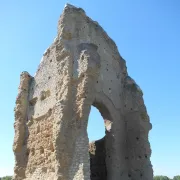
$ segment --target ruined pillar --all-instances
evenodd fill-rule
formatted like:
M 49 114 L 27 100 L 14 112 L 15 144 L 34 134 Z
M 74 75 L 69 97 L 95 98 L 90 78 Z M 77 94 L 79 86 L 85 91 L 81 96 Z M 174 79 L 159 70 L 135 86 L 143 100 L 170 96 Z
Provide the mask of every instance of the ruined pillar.
M 27 149 L 27 145 L 28 131 L 26 123 L 27 123 L 28 104 L 29 87 L 31 79 L 31 76 L 26 72 L 22 72 L 20 78 L 20 83 L 18 91 L 18 95 L 16 99 L 16 106 L 14 110 L 15 112 L 15 124 L 14 122 L 15 135 L 14 140 L 13 149 L 15 156 L 15 157 L 14 178 L 20 180 L 25 178 L 25 171 L 28 159 L 28 156 L 29 152 Z
M 90 19 L 81 8 L 77 8 L 71 5 L 66 5 L 58 23 L 58 31 L 57 36 L 52 44 L 44 53 L 36 74 L 32 77 L 26 73 L 22 73 L 19 94 L 16 102 L 15 115 L 15 129 L 14 150 L 16 162 L 13 180 L 95 180 L 115 180 L 119 179 L 123 180 L 127 180 L 131 179 L 136 180 L 142 179 L 147 180 L 152 180 L 153 174 L 150 159 L 151 152 L 148 137 L 148 133 L 151 128 L 151 124 L 143 101 L 142 92 L 137 84 L 129 76 L 127 72 L 125 61 L 120 55 L 114 42 L 107 34 L 98 23 Z M 99 150 L 98 150 L 92 165 L 89 153 L 89 143 L 87 132 L 88 117 L 90 112 L 91 105 L 95 106 L 100 112 L 105 121 L 106 135 L 102 141 L 97 141 L 97 149 L 103 149 L 103 153 L 100 159 L 103 163 L 101 175 L 95 171 L 93 176 L 91 169 L 95 168 L 97 162 Z

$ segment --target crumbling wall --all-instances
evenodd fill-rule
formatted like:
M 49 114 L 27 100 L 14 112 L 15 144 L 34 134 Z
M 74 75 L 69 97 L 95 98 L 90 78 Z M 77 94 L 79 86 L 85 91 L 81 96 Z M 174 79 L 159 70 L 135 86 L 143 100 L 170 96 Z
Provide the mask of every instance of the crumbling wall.
M 124 116 L 125 114 L 124 120 L 126 125 L 127 137 L 127 157 L 126 157 L 128 161 L 130 169 L 129 168 L 128 176 L 137 179 L 139 178 L 144 179 L 153 179 L 153 175 L 152 166 L 150 160 L 151 152 L 150 145 L 148 139 L 148 134 L 152 127 L 151 123 L 150 123 L 146 108 L 144 104 L 142 91 L 138 85 L 137 85 L 133 79 L 128 76 L 127 75 L 124 81 L 124 90 L 123 94 L 124 102 Z
M 26 123 L 27 121 L 28 105 L 28 101 L 29 85 L 31 80 L 31 76 L 26 72 L 23 72 L 21 75 L 19 88 L 18 90 L 18 94 L 16 100 L 16 106 L 14 110 L 15 112 L 15 121 L 14 125 L 15 133 L 13 148 L 13 149 L 15 156 L 14 179 L 24 179 L 25 177 L 25 172 L 28 159 L 27 139 L 27 131 L 28 131 Z
M 109 37 L 99 24 L 90 19 L 81 8 L 77 8 L 68 4 L 64 10 L 58 23 L 58 33 L 53 43 L 45 52 L 34 78 L 24 72 L 21 77 L 20 88 L 16 104 L 15 113 L 15 128 L 14 151 L 16 159 L 14 179 L 38 180 L 90 180 L 90 159 L 88 151 L 89 143 L 87 132 L 87 126 L 91 105 L 97 106 L 105 121 L 106 130 L 105 151 L 106 153 L 105 160 L 107 172 L 107 180 L 115 180 L 120 179 L 124 180 L 131 179 L 137 180 L 141 179 L 148 180 L 152 180 L 153 175 L 150 160 L 151 151 L 148 140 L 148 133 L 151 127 L 142 96 L 142 92 L 135 82 L 128 75 L 125 60 L 121 57 L 115 44 Z
M 106 153 L 105 142 L 105 138 L 102 138 L 102 139 L 92 142 L 89 145 L 90 164 L 90 165 L 91 177 L 90 175 L 91 180 L 106 180 L 107 178 L 106 160 Z

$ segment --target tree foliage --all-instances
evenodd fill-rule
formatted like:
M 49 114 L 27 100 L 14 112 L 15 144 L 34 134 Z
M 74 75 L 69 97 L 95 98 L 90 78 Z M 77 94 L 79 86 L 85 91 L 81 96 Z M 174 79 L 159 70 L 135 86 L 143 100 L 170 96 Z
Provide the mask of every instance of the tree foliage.
M 1 180 L 12 180 L 12 176 L 6 176 L 1 178 L 0 179 Z
M 154 176 L 154 180 L 172 180 L 166 176 Z
M 180 176 L 178 175 L 179 176 L 174 176 L 173 179 L 171 179 L 166 176 L 154 176 L 154 178 L 152 179 L 157 180 L 180 180 Z
M 178 175 L 179 176 L 174 176 L 173 180 L 180 180 L 180 176 Z

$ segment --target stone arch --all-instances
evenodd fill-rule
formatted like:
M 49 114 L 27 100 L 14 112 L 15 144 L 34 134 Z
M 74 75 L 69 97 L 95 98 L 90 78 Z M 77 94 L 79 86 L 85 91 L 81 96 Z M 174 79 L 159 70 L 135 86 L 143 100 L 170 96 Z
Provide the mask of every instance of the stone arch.
M 127 162 L 124 157 L 126 157 L 126 147 L 125 143 L 126 141 L 125 124 L 123 119 L 123 115 L 122 115 L 120 110 L 116 108 L 114 104 L 110 98 L 102 91 L 96 93 L 95 96 L 94 100 L 92 104 L 94 106 L 99 110 L 102 116 L 105 121 L 106 134 L 103 140 L 104 140 L 105 149 L 106 155 L 106 159 L 107 177 L 105 178 L 110 179 L 123 178 L 123 176 L 127 176 L 128 170 L 127 166 Z M 102 139 L 100 141 L 102 144 Z
M 111 177 L 111 171 L 115 168 L 111 165 L 110 160 L 112 163 L 113 157 L 112 159 L 113 155 L 115 149 L 112 149 L 113 145 L 112 137 L 113 135 L 113 130 L 112 123 L 113 125 L 113 120 L 115 117 L 115 113 L 116 113 L 112 103 L 110 101 L 107 97 L 107 96 L 102 93 L 97 93 L 94 100 L 92 104 L 92 106 L 96 107 L 99 111 L 104 120 L 105 130 L 105 135 L 103 138 L 90 143 L 89 145 L 90 163 L 90 176 L 91 180 L 106 180 Z
M 105 127 L 105 136 L 102 138 L 89 143 L 89 149 L 90 167 L 90 179 L 93 180 L 106 180 L 107 178 L 107 174 L 106 157 L 106 148 L 107 134 L 107 130 L 106 126 Z M 111 126 L 110 121 L 111 123 L 112 119 L 108 109 L 106 107 L 102 102 L 95 102 L 91 105 L 94 106 L 99 111 L 104 121 L 104 125 L 106 125 L 107 125 L 107 121 L 109 121 L 109 126 Z M 111 127 L 108 127 L 110 132 Z

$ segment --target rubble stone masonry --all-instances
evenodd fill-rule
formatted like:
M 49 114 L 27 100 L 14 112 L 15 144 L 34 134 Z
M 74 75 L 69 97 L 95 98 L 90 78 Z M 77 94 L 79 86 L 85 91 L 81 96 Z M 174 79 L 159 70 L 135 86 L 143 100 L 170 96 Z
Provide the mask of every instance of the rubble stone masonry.
M 83 9 L 67 4 L 58 22 L 58 31 L 57 36 L 52 44 L 46 51 L 43 56 L 37 71 L 34 77 L 30 76 L 27 72 L 23 72 L 21 76 L 19 90 L 16 102 L 15 113 L 15 135 L 13 148 L 15 156 L 14 180 L 123 180 L 153 180 L 153 175 L 152 165 L 150 161 L 151 151 L 148 139 L 148 134 L 152 127 L 143 99 L 143 94 L 140 88 L 132 78 L 128 75 L 125 61 L 120 55 L 114 42 L 107 34 L 98 23 L 90 19 L 85 13 Z M 103 139 L 90 143 L 87 134 L 87 126 L 90 109 L 93 104 L 100 112 L 105 122 L 106 134 Z

